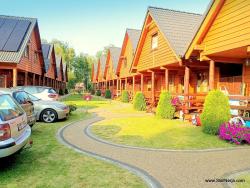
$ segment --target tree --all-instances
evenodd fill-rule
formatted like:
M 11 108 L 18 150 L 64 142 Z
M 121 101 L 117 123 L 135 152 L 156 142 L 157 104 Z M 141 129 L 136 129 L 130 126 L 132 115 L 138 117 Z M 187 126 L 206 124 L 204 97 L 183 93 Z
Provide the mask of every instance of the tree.
M 53 45 L 54 43 L 55 48 L 55 52 L 57 55 L 61 55 L 63 59 L 64 62 L 66 62 L 69 70 L 70 72 L 73 69 L 72 64 L 76 55 L 75 52 L 75 50 L 73 48 L 69 47 L 68 43 L 66 42 L 55 39 L 54 38 L 51 42 Z

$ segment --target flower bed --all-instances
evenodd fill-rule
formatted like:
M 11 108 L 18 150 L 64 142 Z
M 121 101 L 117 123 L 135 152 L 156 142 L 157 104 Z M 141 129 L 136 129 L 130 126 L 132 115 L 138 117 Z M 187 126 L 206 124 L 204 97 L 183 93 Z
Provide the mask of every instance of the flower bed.
M 221 125 L 219 129 L 219 137 L 222 139 L 227 140 L 236 144 L 240 144 L 245 143 L 250 144 L 250 128 L 246 127 L 240 123 L 229 123 L 229 122 Z

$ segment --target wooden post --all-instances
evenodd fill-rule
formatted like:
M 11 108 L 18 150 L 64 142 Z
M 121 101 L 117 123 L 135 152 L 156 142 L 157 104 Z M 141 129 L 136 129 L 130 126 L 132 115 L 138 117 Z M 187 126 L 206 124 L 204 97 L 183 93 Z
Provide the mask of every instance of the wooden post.
M 13 68 L 13 87 L 16 87 L 17 85 L 17 68 Z
M 41 86 L 41 75 L 39 75 L 39 86 Z
M 166 91 L 169 91 L 169 70 L 167 69 L 165 69 L 165 87 Z
M 119 86 L 119 78 L 117 78 L 116 83 L 116 94 L 118 98 L 118 92 L 119 88 L 118 84 Z
M 120 90 L 119 88 L 120 91 L 120 95 L 122 91 L 122 79 L 118 80 L 120 81 Z
M 36 85 L 35 80 L 36 82 L 35 78 L 36 80 L 36 76 L 33 72 L 33 85 Z
M 214 84 L 215 70 L 215 63 L 212 59 L 210 62 L 209 69 L 209 89 L 212 90 L 214 89 Z
M 28 72 L 25 72 L 25 78 L 24 85 L 27 86 L 28 84 Z
M 152 104 L 155 102 L 155 72 L 151 72 L 151 82 L 152 86 L 151 84 L 151 90 Z
M 141 91 L 143 94 L 144 84 L 144 78 L 142 73 L 141 75 Z
M 185 70 L 184 81 L 184 88 L 185 100 L 188 100 L 189 98 L 188 93 L 189 95 L 189 88 L 190 74 L 190 68 L 187 66 L 185 66 Z M 190 105 L 187 103 L 184 105 L 187 107 Z M 188 110 L 185 110 L 184 113 L 188 113 Z
M 190 68 L 186 66 L 185 68 L 184 83 L 184 94 L 189 94 L 189 87 L 190 73 Z
M 125 90 L 127 90 L 127 76 L 125 79 Z
M 133 76 L 133 90 L 132 88 L 133 98 L 135 94 L 135 76 Z

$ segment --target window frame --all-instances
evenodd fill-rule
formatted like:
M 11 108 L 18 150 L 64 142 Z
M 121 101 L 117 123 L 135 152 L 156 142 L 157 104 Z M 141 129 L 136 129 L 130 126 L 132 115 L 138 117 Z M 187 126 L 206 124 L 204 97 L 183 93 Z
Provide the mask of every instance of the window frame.
M 154 51 L 158 49 L 158 43 L 159 45 L 158 41 L 159 42 L 158 38 L 159 40 L 159 36 L 158 32 L 156 32 L 152 34 L 151 37 L 151 51 Z M 156 46 L 155 47 L 153 46 L 154 42 L 156 42 Z M 156 41 L 153 40 L 156 38 Z

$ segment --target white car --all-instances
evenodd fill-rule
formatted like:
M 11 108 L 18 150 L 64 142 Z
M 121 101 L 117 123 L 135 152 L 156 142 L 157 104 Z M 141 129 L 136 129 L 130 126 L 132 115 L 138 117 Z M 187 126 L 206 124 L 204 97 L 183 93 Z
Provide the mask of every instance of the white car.
M 28 142 L 30 138 L 31 134 L 31 129 L 29 125 L 27 123 L 27 117 L 25 112 L 19 104 L 8 94 L 4 94 L 0 92 L 0 158 L 6 157 L 11 155 L 21 150 Z
M 53 101 L 58 100 L 59 96 L 55 90 L 51 87 L 41 86 L 21 86 L 17 88 L 20 88 L 25 91 L 33 95 L 42 100 L 49 101 Z

